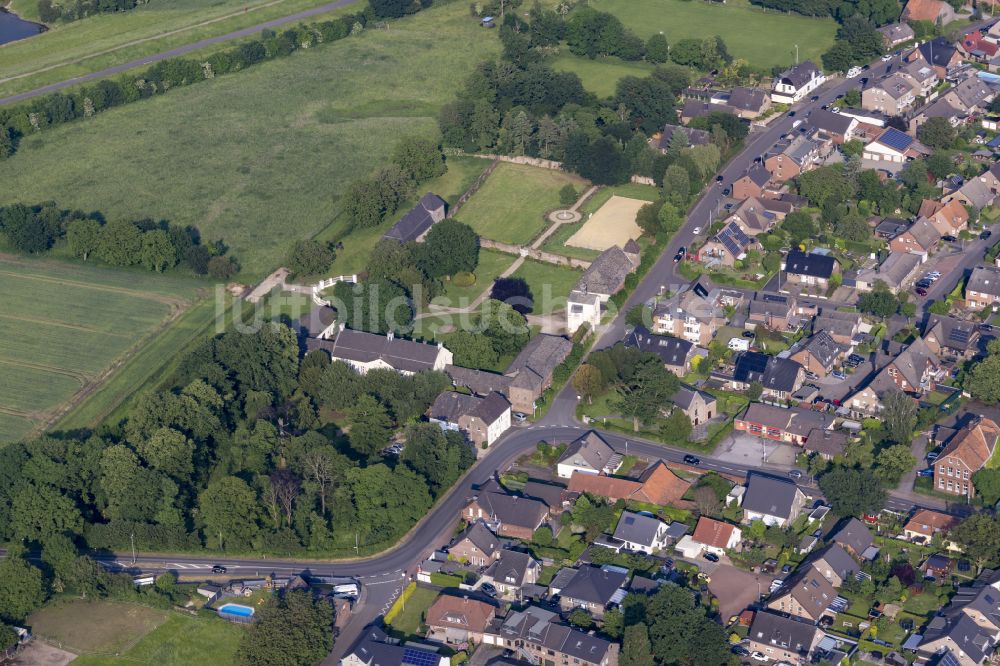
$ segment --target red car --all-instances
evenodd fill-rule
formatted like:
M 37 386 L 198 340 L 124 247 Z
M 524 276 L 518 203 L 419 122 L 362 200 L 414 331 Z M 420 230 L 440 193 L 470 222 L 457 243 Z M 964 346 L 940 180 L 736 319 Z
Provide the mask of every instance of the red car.
M 920 287 L 915 290 L 915 293 L 919 295 L 920 296 L 926 296 L 928 291 L 924 288 Z

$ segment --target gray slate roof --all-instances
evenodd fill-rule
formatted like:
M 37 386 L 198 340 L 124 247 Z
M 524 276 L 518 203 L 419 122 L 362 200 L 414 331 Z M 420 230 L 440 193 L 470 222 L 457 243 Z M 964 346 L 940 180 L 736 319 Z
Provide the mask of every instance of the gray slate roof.
M 656 536 L 663 523 L 656 518 L 628 511 L 624 511 L 620 516 L 613 537 L 620 540 L 647 546 L 652 546 Z
M 554 370 L 569 354 L 572 350 L 572 343 L 564 337 L 545 334 L 537 334 L 528 343 L 511 363 L 505 373 L 519 386 L 540 388 L 543 383 L 550 378 Z
M 494 579 L 507 585 L 519 587 L 525 584 L 527 574 L 530 569 L 540 565 L 527 553 L 506 549 L 502 549 L 500 553 L 500 557 L 487 569 L 486 574 Z
M 681 367 L 685 366 L 689 355 L 695 346 L 692 342 L 671 336 L 654 335 L 642 326 L 637 326 L 624 340 L 625 345 L 646 352 L 654 353 L 659 356 L 665 365 L 676 367 Z
M 831 544 L 822 551 L 817 554 L 816 560 L 823 560 L 842 580 L 846 580 L 860 569 L 856 561 L 838 544 Z
M 483 552 L 489 554 L 495 553 L 499 550 L 500 544 L 499 540 L 489 529 L 482 520 L 477 520 L 471 524 L 456 538 L 456 542 L 467 539 Z
M 386 232 L 383 238 L 406 242 L 414 241 L 434 224 L 434 215 L 442 216 L 447 203 L 437 195 L 428 192 L 420 200 L 417 205 L 405 214 L 390 230 Z
M 859 519 L 852 517 L 845 522 L 834 534 L 832 540 L 841 546 L 850 547 L 853 551 L 859 555 L 874 543 L 874 538 L 869 529 Z
M 993 266 L 977 266 L 972 270 L 965 289 L 995 296 L 1000 296 L 1000 268 Z
M 768 97 L 768 92 L 760 88 L 738 87 L 733 87 L 730 93 L 728 103 L 734 108 L 747 111 L 760 112 L 764 105 Z
M 789 83 L 796 88 L 801 88 L 821 73 L 819 69 L 810 59 L 796 65 L 781 73 L 780 78 L 782 82 Z
M 843 350 L 841 346 L 835 342 L 826 330 L 818 330 L 818 332 L 813 334 L 802 346 L 802 351 L 807 351 L 820 362 L 823 367 L 828 368 L 832 368 L 837 358 Z
M 677 125 L 667 124 L 661 131 L 661 137 L 658 145 L 660 149 L 665 151 L 669 148 L 675 134 L 679 132 L 685 136 L 685 140 L 687 147 L 705 145 L 711 142 L 711 133 L 703 130 L 693 128 L 689 128 Z
M 795 407 L 785 408 L 763 403 L 751 403 L 738 418 L 767 427 L 776 428 L 805 438 L 814 429 L 825 429 L 833 423 L 833 418 L 821 412 Z
M 625 573 L 607 570 L 594 566 L 587 565 L 579 568 L 576 573 L 566 586 L 560 591 L 560 596 L 566 598 L 604 606 L 610 603 L 618 589 L 624 587 L 629 575 Z
M 681 409 L 686 410 L 690 408 L 697 396 L 701 396 L 706 404 L 712 404 L 717 401 L 714 395 L 684 384 L 681 384 L 677 391 L 671 397 L 671 401 Z
M 505 640 L 525 640 L 589 664 L 601 664 L 611 647 L 612 643 L 601 638 L 559 623 L 559 617 L 556 613 L 534 606 L 530 606 L 520 611 L 510 611 L 495 632 Z
M 578 455 L 593 469 L 600 473 L 615 454 L 613 449 L 607 443 L 596 431 L 590 430 L 570 444 L 557 462 L 562 462 Z
M 798 250 L 791 250 L 785 258 L 785 269 L 787 273 L 829 279 L 833 273 L 836 265 L 836 260 L 833 256 L 810 253 L 804 253 Z
M 612 295 L 620 289 L 627 275 L 637 268 L 625 253 L 623 249 L 617 246 L 613 246 L 599 255 L 584 272 L 574 287 L 575 291 L 597 294 Z
M 489 513 L 491 519 L 499 520 L 503 524 L 519 527 L 524 527 L 533 530 L 539 526 L 548 512 L 546 505 L 538 500 L 496 492 L 485 492 L 478 495 L 478 502 L 485 512 Z
M 753 512 L 787 519 L 790 518 L 798 489 L 794 483 L 773 477 L 757 474 L 751 474 L 748 480 L 746 493 L 744 497 L 743 508 Z
M 809 650 L 815 637 L 817 626 L 766 611 L 758 611 L 755 616 L 747 636 L 753 641 L 763 644 L 772 645 L 779 647 L 787 646 L 787 648 L 800 654 L 805 657 Z
M 345 328 L 338 333 L 334 340 L 322 340 L 311 338 L 307 340 L 307 350 L 321 349 L 326 351 L 335 359 L 351 360 L 362 363 L 369 363 L 380 359 L 396 370 L 411 372 L 417 372 L 432 369 L 439 353 L 439 346 L 407 340 L 389 335 L 380 335 Z

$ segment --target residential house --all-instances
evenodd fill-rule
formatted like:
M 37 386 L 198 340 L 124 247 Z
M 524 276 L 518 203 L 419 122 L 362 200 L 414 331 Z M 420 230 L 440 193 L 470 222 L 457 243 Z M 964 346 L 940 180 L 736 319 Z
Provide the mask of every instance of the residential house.
M 735 266 L 737 261 L 741 261 L 745 259 L 749 251 L 759 248 L 759 244 L 753 236 L 747 235 L 737 222 L 733 221 L 727 224 L 716 234 L 709 238 L 699 250 L 698 255 L 699 260 L 711 267 L 720 266 L 731 268 Z
M 953 660 L 937 662 L 962 666 L 977 666 L 989 662 L 1000 639 L 1000 579 L 996 571 L 986 570 L 969 586 L 959 587 L 947 606 L 932 618 L 923 632 L 921 642 L 917 648 L 918 658 L 925 659 L 943 653 Z
M 869 221 L 869 224 L 874 224 L 873 232 L 875 237 L 888 241 L 897 237 L 907 229 L 909 224 L 906 220 L 894 217 L 887 217 L 883 219 L 875 217 Z
M 964 204 L 957 198 L 945 203 L 929 199 L 925 199 L 921 204 L 918 215 L 928 219 L 942 235 L 956 235 L 967 227 L 969 216 Z
M 428 191 L 413 208 L 409 211 L 388 231 L 384 234 L 383 238 L 397 241 L 401 243 L 408 242 L 421 242 L 434 224 L 441 221 L 445 218 L 447 203 L 440 197 Z
M 660 460 L 643 471 L 638 480 L 634 479 L 582 473 L 575 473 L 570 479 L 568 490 L 573 493 L 585 493 L 606 498 L 610 501 L 626 500 L 649 504 L 689 507 L 690 503 L 682 498 L 690 488 L 691 482 L 679 477 Z
M 767 91 L 759 88 L 739 87 L 733 87 L 729 94 L 728 105 L 736 110 L 736 115 L 744 119 L 754 119 L 759 117 L 771 108 L 771 98 Z
M 753 197 L 761 197 L 771 179 L 771 173 L 761 164 L 755 164 L 742 176 L 734 181 L 732 187 L 732 196 L 734 199 L 741 200 Z
M 837 345 L 848 346 L 853 344 L 855 337 L 859 334 L 862 322 L 860 314 L 853 312 L 841 312 L 834 308 L 822 307 L 813 321 L 812 330 L 815 334 L 821 332 L 828 334 Z
M 306 342 L 307 351 L 323 350 L 335 361 L 343 361 L 362 375 L 373 369 L 390 369 L 405 375 L 410 375 L 423 371 L 443 371 L 447 365 L 453 363 L 453 354 L 441 344 L 427 344 L 398 338 L 391 332 L 385 335 L 374 334 L 345 328 L 343 324 L 333 340 L 309 338 Z
M 726 323 L 724 304 L 713 299 L 708 291 L 697 282 L 694 287 L 656 304 L 653 309 L 654 333 L 671 335 L 690 341 L 703 348 L 707 348 L 718 329 Z
M 575 472 L 597 475 L 602 474 L 613 474 L 620 466 L 622 462 L 622 456 L 616 453 L 612 447 L 594 430 L 590 430 L 570 444 L 557 462 L 557 473 L 560 478 L 571 478 Z
M 780 183 L 797 177 L 802 173 L 815 167 L 821 159 L 821 145 L 802 133 L 798 133 L 791 138 L 782 140 L 775 144 L 765 157 L 763 163 L 765 167 L 771 175 L 771 180 Z
M 911 542 L 924 545 L 930 544 L 936 535 L 940 535 L 945 542 L 946 547 L 950 550 L 959 550 L 958 546 L 954 542 L 947 539 L 947 535 L 961 522 L 958 517 L 927 509 L 918 509 L 904 526 L 903 531 L 904 537 Z
M 797 664 L 809 663 L 812 655 L 824 635 L 815 625 L 774 613 L 759 610 L 754 616 L 747 635 L 749 642 L 747 649 L 752 652 L 760 652 L 770 661 Z
M 661 153 L 666 154 L 670 148 L 676 144 L 675 148 L 686 148 L 690 147 L 710 144 L 712 139 L 710 132 L 703 130 L 692 128 L 688 128 L 678 125 L 666 124 L 661 131 L 657 146 Z
M 563 362 L 572 350 L 572 343 L 565 337 L 543 334 L 534 335 L 502 375 L 495 373 L 458 367 L 451 364 L 445 368 L 454 385 L 466 388 L 477 395 L 484 396 L 495 391 L 504 395 L 510 401 L 513 412 L 534 414 L 536 400 L 552 385 L 553 373 L 556 367 Z
M 490 565 L 499 557 L 501 549 L 499 539 L 489 529 L 482 520 L 476 519 L 471 522 L 455 540 L 449 548 L 449 556 L 456 560 L 473 566 L 482 568 Z
M 956 128 L 966 120 L 965 113 L 956 107 L 946 99 L 940 98 L 931 102 L 909 114 L 908 125 L 908 131 L 915 135 L 923 124 L 931 118 L 939 117 L 945 119 L 951 126 Z
M 340 661 L 340 666 L 398 666 L 419 664 L 423 666 L 450 666 L 451 661 L 449 657 L 442 656 L 429 646 L 408 642 L 404 645 L 391 638 L 380 628 L 371 624 L 354 645 Z
M 839 272 L 839 267 L 835 258 L 829 255 L 804 252 L 794 249 L 783 258 L 781 269 L 785 274 L 787 283 L 827 288 L 833 275 Z
M 537 584 L 542 565 L 528 553 L 506 549 L 500 552 L 499 558 L 483 573 L 483 580 L 492 584 L 504 598 L 521 599 L 524 586 Z
M 469 502 L 463 512 L 463 518 L 470 523 L 481 519 L 497 535 L 529 541 L 548 516 L 548 508 L 544 503 L 534 499 L 516 496 L 492 490 L 488 490 L 473 497 Z
M 900 390 L 897 379 L 890 376 L 884 367 L 873 379 L 850 395 L 846 405 L 851 416 L 856 418 L 877 417 L 881 414 L 883 398 L 890 392 Z M 919 388 L 914 392 L 920 392 Z
M 850 517 L 832 534 L 832 541 L 842 547 L 853 556 L 861 558 L 867 550 L 873 546 L 874 538 L 867 526 L 855 517 Z
M 431 422 L 439 424 L 444 430 L 452 430 L 462 432 L 480 451 L 491 445 L 511 426 L 511 405 L 500 393 L 492 392 L 485 397 L 481 397 L 454 392 L 444 392 L 437 397 L 428 411 L 428 417 Z
M 839 545 L 835 543 L 828 546 L 818 554 L 811 564 L 833 587 L 840 588 L 846 580 L 853 577 L 860 569 L 859 564 Z
M 485 629 L 495 615 L 496 609 L 492 604 L 466 596 L 462 597 L 445 594 L 440 594 L 426 611 L 425 622 L 428 627 L 427 639 L 450 645 L 464 645 L 470 643 L 481 643 Z
M 484 634 L 483 643 L 512 651 L 531 663 L 558 666 L 578 665 L 589 666 L 618 666 L 619 644 L 561 623 L 558 613 L 535 606 L 529 606 L 522 610 L 511 610 L 503 620 L 493 622 Z
M 632 347 L 645 352 L 654 353 L 661 358 L 666 368 L 678 376 L 683 376 L 690 373 L 692 360 L 697 356 L 706 357 L 709 352 L 697 346 L 691 341 L 672 336 L 653 335 L 645 327 L 640 325 L 635 328 L 624 340 L 625 346 Z
M 567 613 L 577 609 L 584 609 L 597 619 L 602 618 L 606 609 L 613 603 L 618 603 L 625 595 L 625 588 L 628 578 L 628 571 L 609 566 L 601 567 L 585 565 L 580 567 L 570 581 L 561 590 L 559 603 L 561 610 Z
M 754 237 L 771 230 L 790 212 L 794 210 L 794 206 L 786 202 L 752 196 L 743 200 L 731 212 L 724 222 L 728 225 L 734 223 L 748 236 Z M 744 250 L 750 245 L 744 244 Z
M 747 390 L 752 383 L 759 382 L 763 388 L 762 398 L 778 401 L 784 401 L 800 388 L 805 380 L 805 370 L 798 362 L 787 358 L 772 357 L 762 353 L 746 351 L 738 354 L 735 360 L 733 374 L 729 385 L 732 390 L 740 392 Z
M 843 454 L 849 439 L 848 435 L 844 432 L 839 430 L 831 430 L 820 428 L 815 428 L 808 433 L 803 449 L 810 454 L 816 454 L 826 460 L 831 460 L 835 457 Z
M 890 49 L 900 44 L 914 39 L 914 30 L 906 23 L 900 22 L 883 26 L 877 29 L 882 36 L 883 40 L 883 44 L 886 49 Z
M 972 359 L 985 351 L 985 341 L 981 335 L 979 327 L 976 323 L 945 316 L 930 314 L 927 323 L 923 339 L 934 354 L 943 359 Z
M 862 292 L 874 290 L 876 282 L 881 282 L 892 292 L 896 294 L 907 289 L 916 275 L 921 263 L 919 255 L 902 252 L 890 252 L 888 257 L 880 264 L 874 268 L 869 268 L 859 271 L 854 281 L 854 288 Z
M 743 502 L 743 522 L 748 523 L 754 520 L 761 520 L 769 526 L 785 527 L 795 521 L 802 512 L 806 503 L 806 496 L 795 484 L 787 480 L 752 472 L 748 479 L 747 488 Z
M 734 421 L 734 428 L 762 438 L 803 445 L 812 429 L 826 430 L 832 427 L 834 419 L 825 413 L 796 407 L 785 408 L 763 403 L 750 403 Z
M 998 437 L 1000 437 L 1000 427 L 992 419 L 979 417 L 952 436 L 934 463 L 934 483 L 936 491 L 954 495 L 961 495 L 970 499 L 975 496 L 976 491 L 972 476 L 989 462 L 996 450 Z
M 978 311 L 990 307 L 996 310 L 998 301 L 1000 301 L 1000 267 L 984 265 L 975 267 L 972 271 L 965 287 L 965 304 L 967 308 Z
M 833 340 L 829 333 L 821 329 L 815 329 L 818 331 L 808 338 L 800 348 L 792 353 L 790 358 L 802 365 L 807 373 L 812 373 L 821 378 L 826 377 L 844 357 L 847 349 Z
M 979 62 L 988 62 L 996 56 L 1000 50 L 1000 46 L 986 37 L 980 30 L 976 29 L 966 34 L 959 40 L 958 45 L 959 51 L 969 59 Z
M 809 95 L 826 81 L 826 77 L 812 61 L 806 60 L 783 72 L 774 79 L 771 96 L 772 101 L 776 103 L 791 104 L 799 101 Z
M 924 394 L 934 390 L 934 386 L 941 373 L 940 361 L 936 355 L 922 338 L 917 338 L 883 368 L 880 374 L 885 373 L 899 390 L 907 393 L 918 394 Z
M 522 489 L 522 495 L 528 497 L 542 501 L 549 509 L 550 514 L 558 514 L 562 512 L 567 501 L 569 501 L 572 495 L 568 492 L 567 488 L 563 485 L 532 480 L 528 480 Z
M 963 55 L 958 51 L 957 46 L 944 37 L 937 37 L 922 43 L 912 52 L 906 55 L 905 60 L 909 62 L 919 60 L 932 67 L 940 80 L 945 80 L 949 69 L 953 68 L 961 64 Z M 916 0 L 922 4 L 933 4 L 950 7 L 944 0 Z M 906 11 L 904 10 L 903 19 L 908 20 Z M 924 19 L 911 19 L 915 20 L 926 20 Z
M 326 305 L 321 305 L 314 308 L 298 320 L 298 331 L 300 339 L 328 339 L 339 331 L 336 318 L 336 310 Z
M 795 298 L 787 295 L 761 292 L 757 292 L 749 305 L 749 311 L 747 321 L 747 326 L 760 326 L 779 333 L 794 332 L 799 328 L 799 320 L 796 315 Z
M 687 385 L 682 384 L 671 398 L 671 402 L 687 416 L 694 427 L 710 421 L 718 413 L 716 397 L 711 394 Z
M 957 84 L 942 94 L 941 98 L 966 115 L 982 113 L 993 99 L 996 93 L 988 84 L 977 76 L 972 76 Z
M 901 234 L 889 242 L 890 251 L 894 253 L 909 253 L 918 256 L 922 262 L 926 260 L 932 250 L 940 240 L 942 235 L 935 226 L 925 217 L 920 217 Z
M 627 276 L 635 271 L 639 264 L 639 246 L 634 240 L 630 240 L 624 249 L 616 245 L 602 252 L 583 273 L 570 293 L 567 304 L 567 330 L 574 333 L 584 322 L 594 329 L 599 326 L 601 317 L 601 308 L 612 296 L 623 288 Z
M 890 116 L 902 115 L 914 105 L 916 98 L 914 88 L 909 81 L 899 75 L 893 75 L 875 82 L 870 85 L 862 91 L 862 109 L 878 111 Z
M 1000 166 L 994 164 L 988 170 L 976 177 L 968 179 L 957 191 L 949 193 L 941 200 L 946 203 L 954 202 L 962 206 L 969 206 L 978 211 L 993 204 L 1000 192 Z
M 682 124 L 687 125 L 693 119 L 706 116 L 710 114 L 719 112 L 726 113 L 737 114 L 737 110 L 731 107 L 727 104 L 719 103 L 715 103 L 693 99 L 686 99 L 679 112 L 679 117 Z
M 922 59 L 918 58 L 910 62 L 903 64 L 897 69 L 898 73 L 912 83 L 916 88 L 916 93 L 918 97 L 929 98 L 940 80 L 935 69 Z
M 742 533 L 738 526 L 703 516 L 699 519 L 691 539 L 696 543 L 702 545 L 705 551 L 721 556 L 728 550 L 738 550 L 742 539 Z
M 834 616 L 829 607 L 837 597 L 837 591 L 830 582 L 814 566 L 810 565 L 801 569 L 794 575 L 768 600 L 767 608 L 815 623 L 825 615 Z
M 624 548 L 631 551 L 653 554 L 666 548 L 668 539 L 667 534 L 668 524 L 651 516 L 627 511 L 623 511 L 616 526 L 613 537 L 624 544 Z
M 893 127 L 887 127 L 879 135 L 864 146 L 862 155 L 863 159 L 878 163 L 879 168 L 887 164 L 900 166 L 909 160 L 921 154 L 914 148 L 915 139 L 907 134 Z
M 902 21 L 927 21 L 934 24 L 943 25 L 955 20 L 955 10 L 950 4 L 942 0 L 907 0 L 901 16 Z
M 815 109 L 809 117 L 808 121 L 810 126 L 829 137 L 834 144 L 840 145 L 854 138 L 854 133 L 859 124 L 858 119 L 851 116 L 822 109 Z

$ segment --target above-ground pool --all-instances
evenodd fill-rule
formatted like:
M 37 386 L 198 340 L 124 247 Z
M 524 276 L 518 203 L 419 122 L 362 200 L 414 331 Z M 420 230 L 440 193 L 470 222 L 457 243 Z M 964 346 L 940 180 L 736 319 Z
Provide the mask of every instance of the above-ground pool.
M 228 603 L 218 608 L 218 613 L 223 616 L 233 616 L 243 618 L 249 618 L 253 616 L 255 611 L 254 608 L 248 606 L 237 604 Z

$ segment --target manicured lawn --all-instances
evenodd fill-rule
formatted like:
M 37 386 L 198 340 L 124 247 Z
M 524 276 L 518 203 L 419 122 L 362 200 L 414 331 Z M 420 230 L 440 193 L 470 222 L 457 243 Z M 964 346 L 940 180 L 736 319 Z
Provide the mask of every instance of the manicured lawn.
M 594 194 L 581 206 L 580 210 L 584 215 L 596 212 L 613 196 L 619 196 L 628 198 L 645 200 L 652 202 L 659 199 L 658 189 L 652 186 L 629 183 L 621 185 L 603 187 Z
M 549 314 L 558 310 L 565 309 L 568 294 L 580 277 L 581 271 L 570 268 L 530 260 L 526 260 L 511 277 L 522 278 L 527 282 L 532 293 L 534 302 L 532 314 Z
M 499 40 L 487 39 L 464 5 L 452 2 L 393 23 L 391 30 L 371 30 L 331 44 L 317 46 L 247 70 L 175 90 L 159 97 L 115 109 L 29 137 L 15 156 L 0 163 L 0 202 L 57 200 L 61 207 L 103 211 L 108 217 L 167 219 L 176 224 L 197 226 L 205 239 L 223 239 L 241 263 L 247 281 L 270 272 L 283 261 L 292 242 L 318 233 L 338 216 L 340 196 L 353 180 L 385 164 L 401 135 L 436 135 L 438 109 L 454 96 L 455 86 L 482 60 L 499 52 Z
M 752 7 L 747 0 L 730 0 L 726 3 L 696 2 L 685 0 L 602 0 L 599 9 L 614 14 L 629 28 L 644 39 L 662 31 L 670 45 L 684 38 L 705 38 L 717 35 L 722 36 L 732 57 L 745 59 L 752 65 L 768 68 L 775 65 L 790 66 L 795 62 L 795 44 L 799 45 L 799 60 L 812 59 L 818 63 L 821 54 L 833 44 L 837 25 L 832 19 L 806 17 L 795 14 L 768 12 Z
M 476 299 L 484 290 L 488 289 L 496 278 L 516 260 L 516 256 L 488 249 L 481 249 L 479 255 L 479 263 L 475 272 L 477 278 L 476 283 L 468 287 L 461 287 L 448 282 L 443 295 L 435 299 L 436 303 L 453 307 L 464 307 Z
M 134 604 L 107 602 L 76 601 L 48 605 L 31 615 L 28 620 L 33 632 L 37 636 L 60 645 L 65 649 L 82 654 L 91 652 L 118 653 L 129 650 L 138 640 L 166 622 L 168 618 L 168 612 Z
M 592 59 L 576 56 L 566 50 L 548 63 L 557 71 L 572 72 L 578 75 L 585 89 L 601 98 L 610 97 L 615 94 L 617 81 L 626 76 L 646 77 L 653 69 L 653 65 L 643 62 L 628 62 L 615 57 L 607 57 Z
M 502 162 L 481 188 L 456 215 L 457 219 L 469 225 L 485 238 L 508 243 L 527 244 L 542 232 L 547 223 L 543 217 L 547 212 L 560 208 L 559 191 L 565 184 L 573 184 L 579 191 L 585 181 L 564 172 Z
M 5 294 L 5 306 L 0 316 L 0 441 L 14 440 L 59 418 L 66 406 L 93 393 L 101 416 L 129 395 L 169 358 L 173 350 L 162 345 L 190 333 L 188 326 L 173 329 L 173 325 L 185 320 L 185 312 L 193 307 L 199 313 L 198 330 L 204 330 L 214 313 L 208 282 L 176 276 L 110 269 L 76 263 L 6 257 L 0 269 L 0 288 Z M 129 371 L 119 369 L 111 376 L 115 382 L 127 378 L 115 391 L 103 392 L 109 367 L 128 360 Z M 96 426 L 95 419 L 78 419 L 76 426 Z
M 172 612 L 166 622 L 147 634 L 133 647 L 118 657 L 90 655 L 82 656 L 73 662 L 81 666 L 114 666 L 137 663 L 161 666 L 208 666 L 231 663 L 245 628 L 241 625 L 218 619 L 186 616 Z
M 586 223 L 582 221 L 575 224 L 563 224 L 550 236 L 542 246 L 543 250 L 549 252 L 566 256 L 590 261 L 596 258 L 600 253 L 599 251 L 567 245 L 566 241 L 582 228 L 581 227 Z
M 395 616 L 389 626 L 398 631 L 408 634 L 416 634 L 423 621 L 424 614 L 431 605 L 438 595 L 438 590 L 424 587 L 417 586 L 413 593 L 406 601 L 404 606 Z
M 377 227 L 356 229 L 351 229 L 345 216 L 341 215 L 318 235 L 319 240 L 339 241 L 343 243 L 343 249 L 337 251 L 335 259 L 330 271 L 330 275 L 344 275 L 357 273 L 365 269 L 372 249 L 386 232 L 417 203 L 418 199 L 426 192 L 433 192 L 453 205 L 490 163 L 486 160 L 468 157 L 448 157 L 447 162 L 448 169 L 445 174 L 422 185 L 419 191 L 408 201 L 403 203 L 397 213 Z
M 82 75 L 194 42 L 204 38 L 227 33 L 324 4 L 326 0 L 187 0 L 153 0 L 131 11 L 100 14 L 78 21 L 54 23 L 46 33 L 3 46 L 0 62 L 0 97 Z M 37 21 L 37 0 L 13 0 L 12 9 L 21 16 Z M 330 14 L 309 18 L 309 21 L 326 20 Z M 338 12 L 357 11 L 350 6 Z

